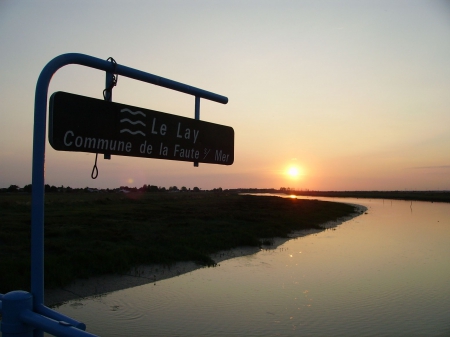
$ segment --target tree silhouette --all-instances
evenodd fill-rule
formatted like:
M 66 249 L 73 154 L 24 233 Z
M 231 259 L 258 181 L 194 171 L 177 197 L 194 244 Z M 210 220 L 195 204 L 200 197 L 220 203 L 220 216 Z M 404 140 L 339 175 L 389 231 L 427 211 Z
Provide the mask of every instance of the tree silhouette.
M 18 192 L 19 188 L 17 185 L 11 185 L 7 188 L 7 192 Z

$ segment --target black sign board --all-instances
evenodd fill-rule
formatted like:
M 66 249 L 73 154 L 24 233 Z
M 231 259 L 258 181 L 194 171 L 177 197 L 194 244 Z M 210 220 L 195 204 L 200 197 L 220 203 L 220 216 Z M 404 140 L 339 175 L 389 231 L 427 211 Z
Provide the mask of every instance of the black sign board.
M 137 107 L 61 92 L 55 92 L 50 99 L 49 126 L 49 141 L 54 150 L 111 154 L 116 155 L 139 157 L 229 165 L 233 164 L 234 158 L 234 130 L 230 127 Z

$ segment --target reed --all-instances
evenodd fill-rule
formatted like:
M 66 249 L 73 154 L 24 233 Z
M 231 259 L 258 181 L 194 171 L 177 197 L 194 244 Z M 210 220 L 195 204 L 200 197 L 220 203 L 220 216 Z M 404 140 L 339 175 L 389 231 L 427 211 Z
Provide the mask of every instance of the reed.
M 186 192 L 182 193 L 131 193 L 127 194 L 107 193 L 67 193 L 47 194 L 45 201 L 45 284 L 47 288 L 61 287 L 76 279 L 113 273 L 123 273 L 138 265 L 155 263 L 169 265 L 181 261 L 193 261 L 206 266 L 215 266 L 210 254 L 240 246 L 260 246 L 275 237 L 285 237 L 293 231 L 320 227 L 323 223 L 340 218 L 354 212 L 354 207 L 346 204 L 275 197 L 263 197 L 226 193 Z M 29 290 L 30 252 L 31 197 L 24 194 L 5 194 L 0 196 L 0 294 L 16 289 Z

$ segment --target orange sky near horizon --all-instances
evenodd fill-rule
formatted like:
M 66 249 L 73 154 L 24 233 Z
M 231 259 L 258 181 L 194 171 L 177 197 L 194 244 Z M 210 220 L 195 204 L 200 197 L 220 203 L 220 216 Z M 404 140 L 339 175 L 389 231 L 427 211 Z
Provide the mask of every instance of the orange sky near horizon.
M 211 188 L 289 188 L 319 190 L 450 190 L 450 21 L 450 4 L 445 1 L 320 1 L 183 1 L 179 0 L 118 2 L 112 6 L 107 1 L 86 1 L 46 2 L 5 0 L 0 3 L 0 119 L 0 187 L 30 184 L 31 178 L 34 90 L 40 71 L 53 57 L 70 52 L 78 52 L 105 59 L 112 56 L 118 63 L 226 96 L 230 99 L 227 105 L 201 100 L 201 120 L 233 127 L 235 132 L 235 160 L 232 166 L 202 164 L 196 169 L 192 163 L 152 159 L 113 156 L 111 160 L 103 160 L 99 155 L 97 180 L 90 179 L 95 154 L 54 151 L 47 142 L 46 153 L 46 183 L 57 186 L 112 188 L 126 185 L 138 187 L 145 185 Z M 127 78 L 121 77 L 113 91 L 113 101 L 194 119 L 194 97 Z M 48 93 L 62 91 L 102 99 L 105 73 L 71 64 L 59 70 L 52 79 Z M 294 166 L 299 173 L 288 172 Z

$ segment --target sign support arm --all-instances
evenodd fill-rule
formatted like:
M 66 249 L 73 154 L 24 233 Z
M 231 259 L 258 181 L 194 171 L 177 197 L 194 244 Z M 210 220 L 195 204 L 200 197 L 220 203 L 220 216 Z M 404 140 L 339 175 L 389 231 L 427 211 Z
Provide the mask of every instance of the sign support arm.
M 106 72 L 105 77 L 105 91 L 104 99 L 111 102 L 112 100 L 112 90 L 114 85 L 116 84 L 114 74 L 110 72 Z M 106 159 L 110 160 L 111 158 L 111 154 L 104 153 L 104 159 Z
M 34 312 L 39 312 L 44 302 L 44 201 L 45 191 L 44 187 L 45 181 L 45 156 L 48 88 L 52 77 L 61 67 L 71 64 L 77 64 L 107 72 L 107 83 L 111 74 L 120 75 L 167 88 L 195 96 L 196 100 L 202 98 L 224 104 L 228 103 L 228 98 L 214 93 L 128 67 L 83 54 L 75 53 L 68 53 L 55 57 L 45 66 L 41 72 L 36 85 L 34 115 L 33 142 L 32 171 L 32 201 L 31 250 L 31 293 L 33 297 L 33 306 Z M 43 331 L 37 328 L 34 332 L 34 337 L 43 336 Z
M 200 98 L 199 96 L 195 96 L 195 118 L 196 120 L 200 120 Z M 198 167 L 199 166 L 199 162 L 194 162 L 194 167 Z

